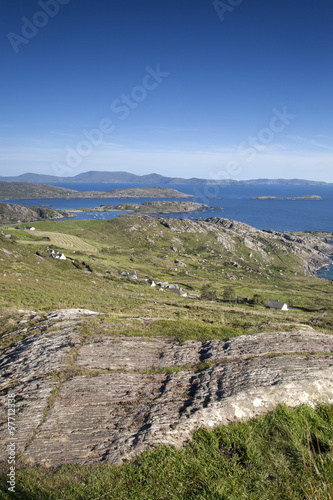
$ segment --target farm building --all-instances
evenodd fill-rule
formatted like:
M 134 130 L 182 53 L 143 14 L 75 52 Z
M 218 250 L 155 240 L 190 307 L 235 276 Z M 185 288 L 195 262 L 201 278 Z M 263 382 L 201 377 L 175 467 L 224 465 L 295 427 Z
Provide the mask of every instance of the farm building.
M 66 258 L 64 254 L 58 251 L 56 253 L 53 249 L 48 252 L 50 253 L 52 258 L 59 260 L 66 260 Z
M 183 297 L 187 297 L 187 292 L 186 292 L 181 288 L 169 287 L 168 289 L 169 291 L 174 293 Z
M 271 300 L 269 300 L 266 305 L 267 308 L 273 309 L 277 309 L 286 311 L 288 310 L 288 306 L 286 303 L 282 302 L 275 300 L 277 301 Z

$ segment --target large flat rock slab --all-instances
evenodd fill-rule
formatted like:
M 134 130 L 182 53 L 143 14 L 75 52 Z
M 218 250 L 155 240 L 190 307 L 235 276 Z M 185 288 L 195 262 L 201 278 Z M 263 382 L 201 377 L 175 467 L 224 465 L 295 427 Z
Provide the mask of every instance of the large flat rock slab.
M 202 346 L 201 342 L 186 342 L 182 347 L 169 339 L 138 337 L 120 337 L 111 338 L 98 338 L 93 342 L 79 348 L 77 362 L 78 366 L 94 369 L 131 370 L 149 369 L 173 366 L 183 366 L 189 364 L 193 365 L 200 362 L 200 350 Z
M 17 448 L 30 463 L 57 466 L 68 463 L 90 464 L 99 461 L 120 462 L 161 443 L 179 447 L 192 436 L 193 431 L 203 426 L 209 427 L 249 418 L 268 412 L 281 403 L 293 406 L 304 404 L 333 403 L 333 336 L 312 331 L 266 332 L 233 338 L 226 341 L 212 340 L 207 342 L 189 341 L 182 345 L 169 338 L 134 337 L 114 335 L 110 332 L 90 339 L 80 335 L 80 327 L 75 319 L 81 318 L 80 313 L 66 314 L 57 311 L 46 320 L 53 326 L 50 332 L 43 322 L 13 346 L 3 351 L 0 361 L 2 368 L 1 417 L 0 438 L 4 445 L 0 451 L 0 460 L 7 460 L 6 446 L 10 440 L 7 427 L 6 393 L 15 393 L 17 402 L 16 427 Z
M 38 462 L 48 465 L 77 462 L 84 463 L 92 463 L 105 457 L 112 451 L 112 458 L 122 459 L 125 448 L 130 450 L 137 433 L 144 425 L 149 412 L 149 408 L 157 396 L 162 383 L 163 375 L 153 376 L 131 373 L 123 374 L 115 373 L 93 377 L 77 377 L 67 382 L 63 385 L 53 408 L 33 442 L 26 452 L 26 457 L 34 460 L 38 455 Z M 64 458 L 64 445 L 69 455 Z

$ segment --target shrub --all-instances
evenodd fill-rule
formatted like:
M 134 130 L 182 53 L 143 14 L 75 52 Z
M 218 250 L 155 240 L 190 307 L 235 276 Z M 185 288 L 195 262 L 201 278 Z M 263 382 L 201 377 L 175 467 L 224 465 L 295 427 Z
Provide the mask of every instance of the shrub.
M 254 294 L 254 295 L 251 301 L 252 304 L 264 304 L 264 302 L 263 297 L 259 294 Z
M 209 300 L 214 301 L 218 298 L 217 297 L 216 291 L 211 289 L 211 285 L 207 284 L 203 286 L 201 290 L 201 299 L 204 300 Z
M 236 297 L 236 295 L 235 290 L 231 287 L 229 286 L 224 289 L 222 299 L 223 297 L 223 301 L 227 302 L 231 302 L 235 301 Z

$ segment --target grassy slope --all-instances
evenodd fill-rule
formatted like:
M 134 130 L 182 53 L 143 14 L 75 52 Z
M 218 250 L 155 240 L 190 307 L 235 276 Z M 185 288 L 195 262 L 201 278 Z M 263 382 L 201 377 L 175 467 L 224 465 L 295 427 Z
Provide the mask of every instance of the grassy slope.
M 0 246 L 15 252 L 18 256 L 3 254 L 0 263 L 0 308 L 5 309 L 15 308 L 50 309 L 57 307 L 85 307 L 114 315 L 133 316 L 133 309 L 137 315 L 178 319 L 205 319 L 219 323 L 223 314 L 234 315 L 238 323 L 254 324 L 285 321 L 309 323 L 317 317 L 321 327 L 330 319 L 332 307 L 331 282 L 294 273 L 299 271 L 297 259 L 288 255 L 274 257 L 274 261 L 270 268 L 271 274 L 259 274 L 263 266 L 260 255 L 256 254 L 257 262 L 248 259 L 248 252 L 239 241 L 237 254 L 247 260 L 240 269 L 234 267 L 235 254 L 232 250 L 218 253 L 219 242 L 209 240 L 205 234 L 182 234 L 182 245 L 178 245 L 178 253 L 170 249 L 178 235 L 161 226 L 157 229 L 164 234 L 156 238 L 152 232 L 128 231 L 136 219 L 127 217 L 109 221 L 76 221 L 35 223 L 37 234 L 15 230 L 5 230 L 25 241 L 17 245 L 5 239 Z M 308 310 L 292 309 L 287 312 L 265 310 L 265 307 L 184 299 L 167 292 L 158 292 L 156 288 L 151 288 L 143 281 L 146 277 L 178 284 L 190 292 L 199 293 L 204 284 L 211 284 L 220 299 L 226 287 L 233 287 L 238 296 L 251 298 L 255 294 L 260 294 L 265 299 L 280 299 L 293 306 Z M 90 266 L 95 273 L 87 274 L 73 266 L 70 260 L 59 262 L 44 256 L 45 261 L 36 256 L 37 248 L 43 253 L 47 244 L 53 244 L 57 250 L 64 250 L 66 255 Z M 134 282 L 118 275 L 119 270 L 136 271 L 140 279 Z M 175 257 L 188 264 L 186 268 L 176 267 Z M 236 281 L 227 280 L 228 274 L 237 277 Z M 73 247 L 65 243 L 65 234 L 71 243 Z M 329 312 L 321 319 L 324 310 Z
M 11 310 L 22 309 L 48 310 L 65 307 L 84 307 L 106 313 L 103 317 L 88 321 L 83 333 L 87 336 L 109 330 L 116 321 L 126 335 L 171 335 L 180 340 L 222 338 L 264 330 L 285 330 L 308 324 L 323 331 L 332 332 L 333 316 L 332 282 L 301 275 L 297 257 L 274 255 L 269 275 L 259 273 L 264 264 L 259 253 L 254 252 L 258 262 L 249 259 L 247 250 L 239 239 L 236 256 L 244 258 L 243 268 L 235 268 L 231 262 L 236 258 L 234 251 L 221 250 L 217 241 L 202 234 L 177 234 L 160 225 L 146 231 L 140 229 L 129 232 L 139 219 L 125 217 L 110 221 L 86 221 L 42 222 L 34 224 L 39 232 L 34 233 L 4 229 L 22 241 L 0 240 L 0 267 L 0 309 L 9 312 L 2 320 L 8 325 Z M 157 498 L 226 498 L 270 499 L 275 498 L 331 498 L 328 492 L 333 482 L 332 462 L 333 422 L 332 407 L 316 409 L 278 409 L 272 414 L 244 424 L 235 424 L 210 431 L 201 430 L 188 446 L 178 451 L 163 447 L 120 467 L 98 464 L 93 467 L 68 466 L 56 471 L 47 471 L 40 468 L 26 469 L 18 472 L 18 498 L 116 498 L 150 499 Z M 239 296 L 251 297 L 257 292 L 265 299 L 279 299 L 308 310 L 272 311 L 258 305 L 254 306 L 216 301 L 194 301 L 152 288 L 143 281 L 144 276 L 176 283 L 193 292 L 199 292 L 204 284 L 210 283 L 220 300 L 226 287 L 232 286 Z M 59 261 L 50 258 L 45 251 L 45 244 L 53 245 L 78 263 L 86 262 L 94 272 L 87 273 L 72 264 L 71 260 Z M 133 281 L 118 275 L 118 270 L 136 271 L 141 279 Z M 153 323 L 124 320 L 124 318 L 162 318 Z M 175 271 L 175 257 L 180 259 L 188 265 Z M 227 280 L 226 274 L 236 276 L 236 281 Z M 173 245 L 177 246 L 178 252 L 171 251 Z M 65 242 L 75 245 L 69 249 Z

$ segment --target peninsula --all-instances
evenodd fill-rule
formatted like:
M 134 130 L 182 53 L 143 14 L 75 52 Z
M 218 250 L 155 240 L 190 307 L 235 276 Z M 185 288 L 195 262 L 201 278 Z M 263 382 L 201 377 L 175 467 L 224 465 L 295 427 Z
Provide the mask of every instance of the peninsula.
M 151 201 L 137 204 L 130 203 L 113 205 L 102 205 L 93 209 L 87 208 L 81 209 L 78 211 L 96 212 L 127 211 L 135 213 L 159 214 L 178 213 L 203 212 L 215 208 L 208 205 L 189 201 L 188 202 L 176 201 Z M 78 210 L 71 210 L 74 212 Z
M 0 199 L 4 200 L 15 199 L 55 198 L 64 199 L 91 198 L 148 198 L 193 198 L 193 196 L 178 191 L 174 189 L 163 187 L 147 187 L 120 189 L 113 190 L 105 192 L 97 191 L 80 191 L 44 184 L 37 184 L 25 182 L 0 182 Z
M 43 206 L 31 207 L 27 207 L 23 205 L 14 204 L 8 203 L 0 203 L 0 224 L 16 223 L 29 222 L 41 220 L 56 220 L 64 218 L 72 217 L 74 216 L 70 211 L 66 210 L 59 210 L 48 207 Z

